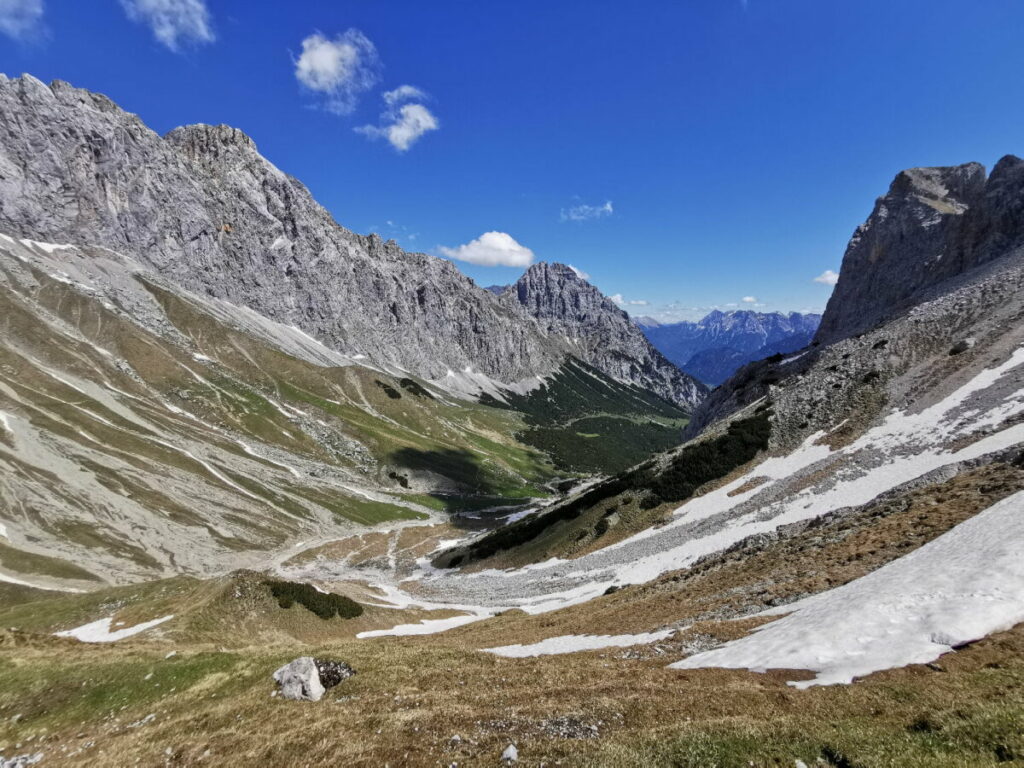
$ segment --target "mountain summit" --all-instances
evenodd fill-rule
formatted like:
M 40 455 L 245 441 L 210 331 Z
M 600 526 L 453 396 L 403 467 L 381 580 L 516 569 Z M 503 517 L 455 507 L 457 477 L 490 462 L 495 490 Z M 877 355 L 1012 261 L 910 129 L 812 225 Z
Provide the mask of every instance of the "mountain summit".
M 686 406 L 696 405 L 707 393 L 706 387 L 677 368 L 648 341 L 626 313 L 569 265 L 541 262 L 531 266 L 518 281 L 503 293 L 502 297 L 508 304 L 521 307 L 539 322 L 542 330 L 548 334 L 565 337 L 576 356 L 618 380 L 633 383 L 651 391 L 672 402 Z
M 988 178 L 984 167 L 976 162 L 947 167 L 915 168 L 898 173 L 885 196 L 879 197 L 869 218 L 855 230 L 844 255 L 839 280 L 827 306 L 817 338 L 823 342 L 835 341 L 867 330 L 895 316 L 922 300 L 930 289 L 947 280 L 1001 256 L 1024 243 L 1024 160 L 1008 154 L 997 163 Z
M 339 225 L 302 184 L 267 161 L 247 135 L 229 126 L 194 125 L 177 128 L 162 137 L 105 97 L 56 80 L 49 87 L 28 74 L 16 79 L 0 78 L 0 232 L 45 242 L 101 245 L 129 257 L 191 291 L 253 309 L 271 320 L 298 328 L 339 352 L 423 377 L 457 393 L 498 392 L 558 371 L 568 355 L 576 354 L 605 374 L 648 389 L 686 408 L 696 404 L 705 391 L 657 354 L 621 311 L 567 267 L 533 267 L 511 292 L 520 302 L 479 287 L 448 260 L 402 250 L 394 241 L 356 234 Z

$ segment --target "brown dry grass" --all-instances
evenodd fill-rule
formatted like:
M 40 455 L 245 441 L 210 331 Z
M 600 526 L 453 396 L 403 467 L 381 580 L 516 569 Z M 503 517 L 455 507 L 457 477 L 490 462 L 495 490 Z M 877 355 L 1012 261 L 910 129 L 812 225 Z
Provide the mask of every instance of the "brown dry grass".
M 9 683 L 38 677 L 32 690 L 6 688 L 0 696 L 0 742 L 33 739 L 31 750 L 45 751 L 48 764 L 77 766 L 178 765 L 382 766 L 493 765 L 508 742 L 517 743 L 523 765 L 678 766 L 792 765 L 797 757 L 809 762 L 823 754 L 842 754 L 856 766 L 995 766 L 999 755 L 1023 746 L 1009 719 L 1024 703 L 1024 629 L 1018 628 L 941 659 L 941 672 L 920 665 L 878 674 L 854 685 L 797 691 L 784 684 L 801 673 L 710 670 L 678 671 L 665 668 L 666 659 L 632 661 L 597 652 L 523 660 L 502 659 L 417 638 L 333 643 L 317 649 L 318 654 L 347 659 L 359 672 L 316 704 L 287 702 L 271 697 L 270 673 L 299 649 L 272 648 L 233 654 L 185 652 L 170 661 L 141 648 L 49 646 L 21 648 L 16 661 L 0 649 L 1 677 Z M 565 739 L 552 735 L 551 719 L 567 717 L 598 728 L 596 738 Z M 147 692 L 122 712 L 117 689 L 105 687 L 119 675 L 126 675 Z M 90 689 L 110 693 L 99 708 L 79 705 Z M 127 728 L 152 712 L 157 716 L 148 725 Z M 14 727 L 8 717 L 15 710 L 24 716 Z M 143 680 L 155 668 L 158 677 Z

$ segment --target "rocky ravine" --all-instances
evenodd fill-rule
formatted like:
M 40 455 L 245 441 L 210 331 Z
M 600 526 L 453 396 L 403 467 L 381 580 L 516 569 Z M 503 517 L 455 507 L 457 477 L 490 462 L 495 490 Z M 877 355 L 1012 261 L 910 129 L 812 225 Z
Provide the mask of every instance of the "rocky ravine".
M 338 351 L 400 368 L 459 390 L 472 389 L 472 373 L 508 384 L 552 372 L 574 348 L 559 334 L 546 333 L 519 307 L 475 285 L 449 261 L 400 249 L 395 242 L 356 234 L 338 225 L 302 184 L 267 162 L 244 133 L 226 126 L 197 125 L 178 128 L 161 137 L 106 97 L 57 81 L 48 86 L 28 75 L 13 80 L 0 75 L 0 232 L 41 241 L 103 246 L 132 257 L 191 291 L 246 306 L 275 321 L 296 326 Z M 616 364 L 607 373 L 645 387 L 648 364 L 643 358 L 636 365 Z M 692 405 L 695 399 L 687 392 L 679 404 Z
M 567 265 L 541 262 L 530 267 L 520 279 L 501 294 L 507 305 L 520 305 L 536 319 L 546 333 L 565 337 L 576 356 L 618 380 L 637 384 L 672 402 L 693 406 L 707 394 L 707 387 L 681 371 L 656 350 L 624 311 Z

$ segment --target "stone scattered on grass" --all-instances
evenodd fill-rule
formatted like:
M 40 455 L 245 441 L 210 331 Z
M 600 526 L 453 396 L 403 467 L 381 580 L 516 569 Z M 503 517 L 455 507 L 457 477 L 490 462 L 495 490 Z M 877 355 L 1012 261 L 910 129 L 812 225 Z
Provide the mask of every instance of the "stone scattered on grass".
M 501 761 L 506 764 L 510 764 L 518 761 L 518 750 L 514 744 L 509 744 L 502 754 L 501 757 Z
M 293 700 L 316 701 L 320 700 L 326 690 L 335 686 L 355 673 L 347 663 L 333 660 L 317 659 L 308 656 L 298 658 L 274 671 L 273 677 L 280 687 L 282 697 Z

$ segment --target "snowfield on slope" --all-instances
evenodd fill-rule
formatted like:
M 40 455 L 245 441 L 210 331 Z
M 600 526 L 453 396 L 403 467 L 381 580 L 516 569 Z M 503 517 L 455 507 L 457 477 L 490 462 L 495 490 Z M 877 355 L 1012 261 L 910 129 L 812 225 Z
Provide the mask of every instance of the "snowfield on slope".
M 1024 491 L 999 502 L 917 550 L 843 586 L 761 614 L 789 615 L 759 628 L 746 637 L 669 665 L 679 670 L 710 667 L 747 668 L 760 672 L 769 669 L 806 669 L 819 673 L 813 680 L 790 683 L 798 688 L 847 682 L 875 671 L 930 661 L 960 645 L 1009 628 L 1024 620 L 1024 557 L 1019 550 L 1024 538 Z
M 821 442 L 824 434 L 814 434 L 789 455 L 768 458 L 739 478 L 680 506 L 669 524 L 640 532 L 630 538 L 574 560 L 555 559 L 512 570 L 484 570 L 473 574 L 433 569 L 424 561 L 417 573 L 395 582 L 394 575 L 375 571 L 372 578 L 382 584 L 391 580 L 393 588 L 385 601 L 395 607 L 412 602 L 423 608 L 459 606 L 462 610 L 495 612 L 517 608 L 533 615 L 588 601 L 603 594 L 609 586 L 647 582 L 666 572 L 687 567 L 701 557 L 718 552 L 752 535 L 770 532 L 783 525 L 813 519 L 839 509 L 864 505 L 881 494 L 944 467 L 1024 443 L 1024 423 L 999 429 L 1024 410 L 1024 347 L 999 364 L 983 371 L 935 404 L 916 412 L 893 411 L 852 443 L 835 451 Z M 370 572 L 338 563 L 319 562 L 311 566 L 289 570 L 290 578 L 331 580 L 366 579 Z M 766 478 L 770 481 L 740 492 L 753 478 Z

